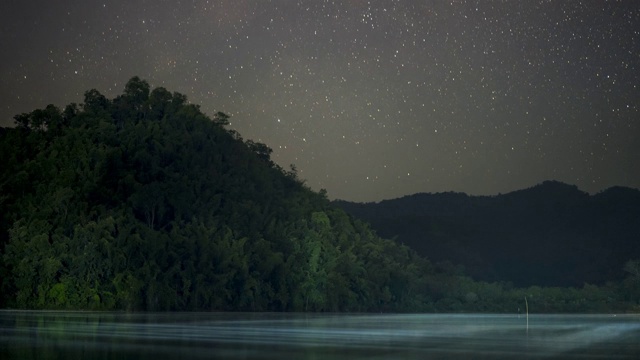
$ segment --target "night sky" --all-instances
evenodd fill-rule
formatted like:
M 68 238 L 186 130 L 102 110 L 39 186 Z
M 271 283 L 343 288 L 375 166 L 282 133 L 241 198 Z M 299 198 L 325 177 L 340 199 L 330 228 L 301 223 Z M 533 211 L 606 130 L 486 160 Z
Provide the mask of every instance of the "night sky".
M 532 186 L 545 180 L 560 180 L 592 193 L 617 185 L 640 188 L 640 1 L 439 1 L 419 0 L 391 1 L 253 0 L 167 1 L 157 0 L 97 1 L 1 0 L 0 11 L 0 126 L 12 126 L 14 115 L 52 104 L 62 107 L 71 102 L 82 103 L 84 91 L 94 88 L 110 98 L 120 95 L 128 78 L 138 75 L 153 86 L 183 93 L 210 116 L 219 110 L 231 115 L 231 126 L 246 139 L 263 142 L 274 149 L 273 159 L 287 170 L 292 162 L 311 189 L 327 189 L 329 197 L 357 201 L 375 201 L 421 192 L 459 191 L 474 195 L 503 193 Z

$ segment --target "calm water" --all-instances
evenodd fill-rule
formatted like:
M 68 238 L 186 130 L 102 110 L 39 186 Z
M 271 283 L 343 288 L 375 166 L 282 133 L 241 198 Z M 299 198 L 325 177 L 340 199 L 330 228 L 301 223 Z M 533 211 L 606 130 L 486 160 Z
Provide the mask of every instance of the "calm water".
M 326 314 L 163 313 L 20 312 L 0 310 L 0 359 L 175 359 L 383 359 L 483 359 L 538 358 L 565 359 L 569 358 L 640 359 L 640 315 L 592 315 L 586 316 L 530 315 L 528 330 L 525 317 L 516 315 L 468 315 L 398 314 L 362 315 Z

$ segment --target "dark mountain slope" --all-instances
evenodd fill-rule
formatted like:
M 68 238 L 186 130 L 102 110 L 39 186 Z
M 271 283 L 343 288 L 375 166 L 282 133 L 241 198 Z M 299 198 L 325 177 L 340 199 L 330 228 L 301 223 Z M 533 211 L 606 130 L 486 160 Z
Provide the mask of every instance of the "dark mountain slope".
M 349 213 L 370 223 L 380 236 L 393 237 L 434 261 L 448 261 L 465 266 L 467 272 L 476 279 L 490 281 L 509 281 L 519 286 L 537 285 L 546 286 L 581 286 L 584 282 L 598 284 L 619 280 L 624 277 L 623 267 L 626 261 L 640 257 L 640 190 L 616 187 L 591 196 L 570 185 L 549 181 L 531 188 L 496 196 L 471 196 L 457 193 L 419 194 L 377 203 L 361 204 L 338 201 L 334 203 Z

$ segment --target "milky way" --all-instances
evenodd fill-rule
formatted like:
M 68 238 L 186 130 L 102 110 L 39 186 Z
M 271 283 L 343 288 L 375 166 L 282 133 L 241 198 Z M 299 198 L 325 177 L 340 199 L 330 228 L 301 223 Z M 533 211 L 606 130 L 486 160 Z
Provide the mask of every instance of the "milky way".
M 372 1 L 270 0 L 172 1 L 5 1 L 0 2 L 0 126 L 12 126 L 14 115 L 52 104 L 62 107 L 70 102 L 82 103 L 84 91 L 94 88 L 111 98 L 121 93 L 127 80 L 136 74 L 154 86 L 183 93 L 209 115 L 221 110 L 231 116 L 231 126 L 246 139 L 263 142 L 274 149 L 273 159 L 287 170 L 292 163 L 311 189 L 327 189 L 329 197 L 360 201 L 374 201 L 420 192 L 462 191 L 471 194 L 497 194 L 528 187 L 546 180 L 559 180 L 593 193 L 615 185 L 640 187 L 640 1 Z

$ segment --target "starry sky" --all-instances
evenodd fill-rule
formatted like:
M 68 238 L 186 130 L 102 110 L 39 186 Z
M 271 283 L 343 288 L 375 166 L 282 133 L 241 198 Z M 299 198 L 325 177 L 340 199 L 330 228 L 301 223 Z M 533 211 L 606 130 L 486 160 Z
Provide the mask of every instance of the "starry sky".
M 71 102 L 82 103 L 84 91 L 95 88 L 110 99 L 122 93 L 126 80 L 137 75 L 151 84 L 184 94 L 210 116 L 219 110 L 231 115 L 231 126 L 246 139 L 263 142 L 274 150 L 271 158 L 287 170 L 292 163 L 312 190 L 327 189 L 329 197 L 356 201 L 377 201 L 420 192 L 460 191 L 475 195 L 492 195 L 529 187 L 546 180 L 560 180 L 594 194 L 613 185 L 640 188 L 640 1 L 441 0 L 156 0 L 98 1 L 2 0 L 0 6 L 0 126 L 12 126 L 14 115 L 52 104 L 62 107 Z

